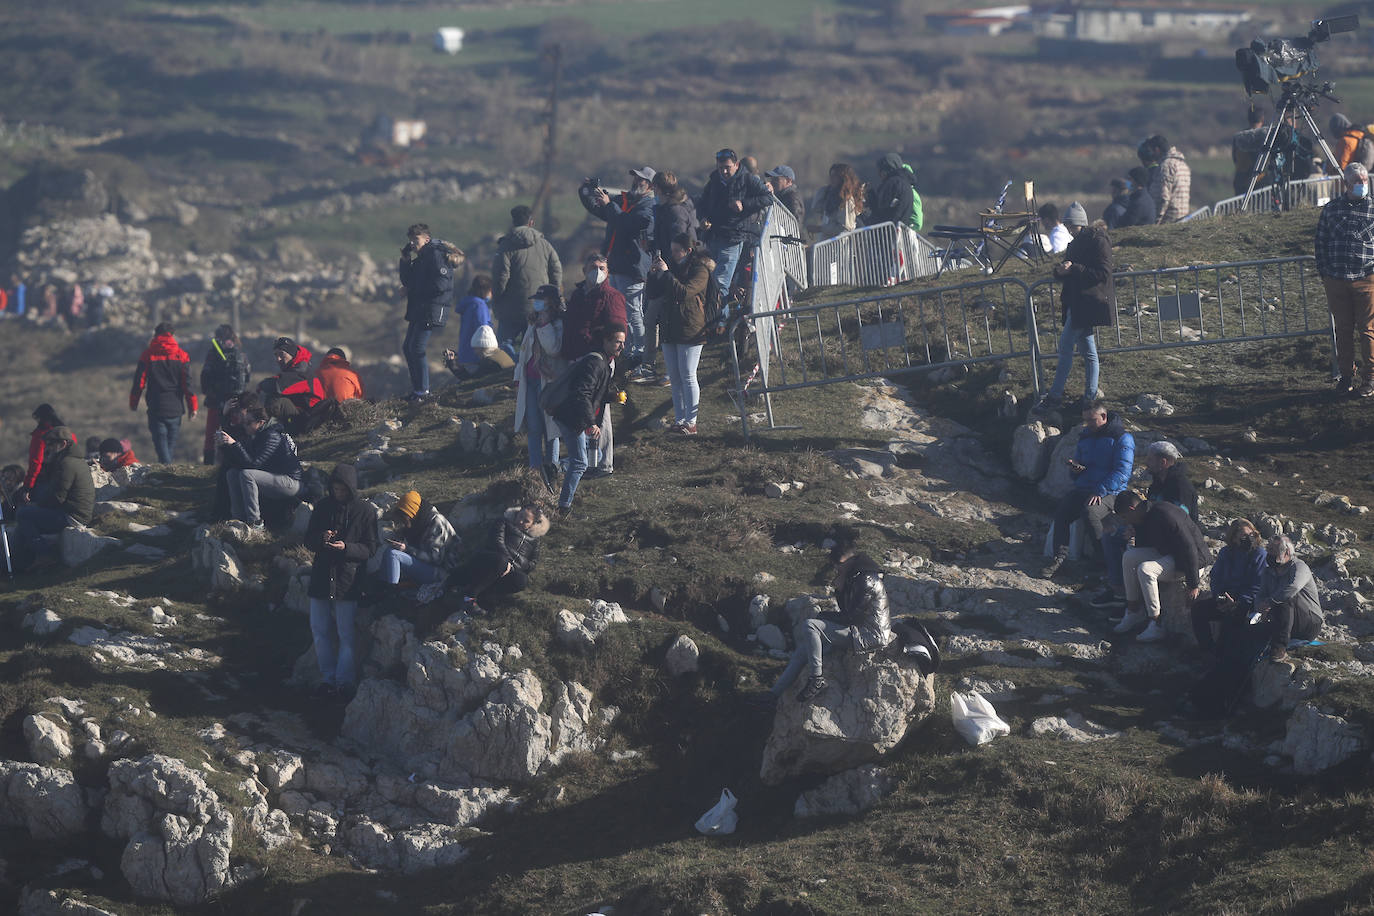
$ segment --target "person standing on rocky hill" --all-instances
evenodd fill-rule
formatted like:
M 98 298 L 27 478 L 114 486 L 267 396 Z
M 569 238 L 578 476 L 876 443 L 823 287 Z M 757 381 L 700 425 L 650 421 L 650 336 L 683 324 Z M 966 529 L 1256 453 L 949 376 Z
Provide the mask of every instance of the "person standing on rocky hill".
M 648 245 L 654 236 L 655 200 L 650 188 L 657 172 L 647 165 L 628 171 L 632 180 L 629 190 L 619 194 L 615 200 L 598 184 L 586 180 L 579 189 L 579 200 L 590 213 L 606 223 L 603 250 L 607 257 L 610 283 L 625 299 L 629 337 L 627 363 L 633 365 L 642 359 L 645 346 L 644 291 L 650 260 Z
M 1374 200 L 1370 193 L 1369 173 L 1364 165 L 1353 161 L 1344 169 L 1344 192 L 1323 206 L 1315 231 L 1315 257 L 1334 324 L 1336 360 L 1340 374 L 1337 395 L 1355 394 L 1361 397 L 1374 397 Z M 1356 340 L 1363 368 L 1358 383 L 1356 379 Z
M 1078 406 L 1079 411 L 1098 397 L 1099 363 L 1095 337 L 1095 326 L 1112 325 L 1114 317 L 1115 293 L 1111 244 L 1106 228 L 1088 227 L 1087 214 L 1082 205 L 1075 201 L 1065 210 L 1063 222 L 1072 238 L 1063 253 L 1063 261 L 1053 269 L 1054 276 L 1063 281 L 1061 297 L 1062 323 L 1055 378 L 1049 390 L 1033 409 L 1033 414 L 1042 415 L 1060 408 L 1071 368 L 1075 349 L 1083 357 L 1085 372 L 1084 395 Z
M 496 334 L 500 342 L 513 341 L 525 327 L 528 303 L 538 289 L 549 284 L 562 291 L 563 269 L 557 253 L 546 237 L 533 226 L 533 211 L 529 206 L 519 205 L 511 209 L 512 229 L 498 241 L 498 252 L 492 263 L 492 299 L 496 322 Z
M 203 462 L 208 465 L 214 465 L 216 455 L 215 434 L 220 427 L 225 404 L 245 391 L 251 378 L 251 365 L 239 345 L 238 337 L 232 325 L 222 324 L 215 331 L 200 374 L 200 380 L 206 413 L 206 430 L 203 451 Z
M 350 464 L 339 464 L 334 469 L 330 482 L 330 493 L 313 510 L 304 540 L 305 546 L 315 554 L 308 591 L 311 629 L 321 677 L 320 692 L 326 696 L 352 697 L 356 678 L 355 641 L 355 616 L 362 589 L 364 567 L 378 547 L 376 516 L 372 507 L 359 496 L 355 468 Z
M 449 263 L 449 247 L 433 239 L 426 224 L 418 223 L 407 228 L 408 243 L 402 248 L 398 268 L 400 281 L 406 292 L 407 302 L 405 317 L 408 327 L 402 349 L 408 366 L 412 391 L 407 400 L 421 401 L 429 397 L 429 368 L 426 358 L 426 346 L 435 330 L 443 328 L 455 299 L 454 266 Z
M 626 326 L 626 308 L 624 296 L 608 282 L 607 258 L 599 252 L 592 252 L 584 261 L 584 281 L 578 284 L 569 298 L 565 312 L 561 356 L 568 364 L 599 348 L 598 333 L 611 324 Z M 588 472 L 589 479 L 613 474 L 614 456 L 614 438 L 610 411 L 606 410 L 603 415 L 596 447 L 600 455 Z M 571 446 L 565 441 L 565 449 Z
M 771 204 L 774 197 L 760 178 L 742 169 L 736 151 L 727 148 L 717 152 L 715 169 L 708 178 L 697 203 L 697 214 L 701 222 L 702 238 L 708 244 L 711 258 L 716 264 L 714 278 L 720 288 L 723 299 L 729 300 L 733 277 L 743 249 L 751 216 L 764 210 Z
M 189 356 L 174 339 L 174 328 L 169 322 L 161 322 L 155 329 L 155 336 L 140 357 L 134 376 L 129 401 L 131 411 L 136 411 L 146 388 L 147 422 L 159 463 L 170 464 L 174 458 L 183 415 L 188 409 L 191 420 L 196 417 L 198 410 L 197 397 L 191 390 L 189 375 Z
M 599 347 L 575 362 L 566 371 L 565 391 L 556 403 L 549 403 L 550 413 L 559 426 L 560 434 L 569 455 L 569 462 L 558 502 L 560 512 L 564 518 L 568 517 L 577 488 L 589 465 L 588 454 L 592 444 L 598 441 L 609 414 L 608 404 L 615 361 L 625 346 L 627 330 L 623 324 L 608 324 L 599 333 Z M 609 476 L 610 471 L 604 471 L 599 477 Z

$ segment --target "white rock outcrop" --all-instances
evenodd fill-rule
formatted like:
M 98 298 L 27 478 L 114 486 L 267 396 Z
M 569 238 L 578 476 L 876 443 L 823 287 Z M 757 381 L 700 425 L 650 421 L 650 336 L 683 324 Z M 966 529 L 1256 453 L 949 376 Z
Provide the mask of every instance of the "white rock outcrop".
M 76 567 L 86 562 L 104 550 L 121 546 L 121 542 L 116 538 L 99 535 L 89 529 L 82 527 L 68 527 L 61 531 L 59 539 L 59 548 L 62 561 L 67 567 Z
M 1056 427 L 1049 427 L 1037 420 L 1032 421 L 1019 427 L 1013 432 L 1011 451 L 1011 463 L 1013 472 L 1019 477 L 1031 481 L 1039 481 L 1046 475 L 1059 431 Z
M 41 842 L 63 842 L 75 839 L 84 833 L 87 810 L 84 793 L 69 771 L 22 762 L 0 761 L 0 826 L 25 828 L 33 840 Z
M 684 634 L 679 636 L 669 648 L 665 657 L 665 668 L 671 676 L 676 677 L 698 670 L 700 653 L 698 646 L 689 636 Z
M 884 768 L 868 765 L 843 772 L 831 777 L 819 786 L 803 793 L 794 804 L 794 817 L 806 817 L 844 815 L 856 815 L 870 809 L 893 791 L 896 785 Z
M 1292 758 L 1294 773 L 1298 775 L 1314 775 L 1339 764 L 1365 749 L 1365 736 L 1363 730 L 1339 716 L 1323 712 L 1311 704 L 1305 703 L 1296 708 L 1287 720 L 1287 730 L 1280 749 L 1282 753 Z
M 207 578 L 211 591 L 229 591 L 239 588 L 243 583 L 242 567 L 234 550 L 230 545 L 219 539 L 212 536 L 208 527 L 197 528 L 191 555 L 193 570 Z
M 594 647 L 597 641 L 607 628 L 613 624 L 629 623 L 628 618 L 618 604 L 598 600 L 593 602 L 590 611 L 583 615 L 566 609 L 560 610 L 555 625 L 555 638 L 565 646 L 583 651 L 587 651 Z
M 71 739 L 65 724 L 60 724 L 43 715 L 29 715 L 24 719 L 23 730 L 30 755 L 36 762 L 43 764 L 65 759 L 71 756 L 73 749 Z

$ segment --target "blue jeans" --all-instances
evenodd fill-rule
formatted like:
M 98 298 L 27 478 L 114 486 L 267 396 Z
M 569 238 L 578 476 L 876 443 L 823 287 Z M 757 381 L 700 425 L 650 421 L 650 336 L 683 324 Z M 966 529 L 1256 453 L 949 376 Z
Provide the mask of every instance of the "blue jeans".
M 355 660 L 354 625 L 357 603 L 352 601 L 311 598 L 309 603 L 310 609 L 310 623 L 316 652 L 323 683 L 334 686 L 344 686 L 354 684 Z
M 578 485 L 588 466 L 588 458 L 589 440 L 584 429 L 573 430 L 561 421 L 557 421 L 562 438 L 568 451 L 568 465 L 558 503 L 560 508 L 565 509 L 571 506 Z
M 1122 562 L 1128 543 L 1125 527 L 1119 527 L 1113 530 L 1104 531 L 1101 540 L 1104 561 L 1107 569 L 1107 578 L 1109 583 L 1118 595 L 1123 594 L 1125 589 Z
M 722 244 L 712 243 L 709 247 L 711 257 L 717 264 L 713 277 L 722 293 L 722 298 L 728 301 L 733 277 L 740 258 L 743 247 L 743 241 L 730 244 Z
M 670 380 L 675 419 L 679 424 L 696 425 L 699 402 L 699 387 L 697 379 L 697 368 L 704 344 L 689 345 L 664 343 L 662 346 L 666 371 Z
M 557 464 L 559 460 L 559 448 L 558 439 L 548 440 L 545 414 L 539 405 L 539 397 L 544 383 L 542 378 L 531 379 L 525 376 L 521 381 L 528 386 L 525 396 L 525 426 L 527 434 L 527 445 L 530 469 L 539 469 L 545 464 Z
M 407 363 L 413 394 L 428 394 L 430 385 L 429 368 L 426 358 L 426 346 L 434 331 L 433 327 L 423 323 L 410 322 L 403 344 L 403 354 Z
M 383 555 L 382 566 L 387 584 L 399 584 L 403 570 L 407 577 L 421 585 L 432 583 L 439 580 L 443 574 L 441 569 L 429 563 L 419 560 L 405 551 L 388 548 Z
M 1085 373 L 1085 397 L 1091 399 L 1096 397 L 1099 378 L 1099 362 L 1095 339 L 1094 328 L 1076 328 L 1070 323 L 1064 325 L 1059 341 L 1056 374 L 1048 395 L 1051 399 L 1062 399 L 1071 368 L 1075 347 L 1083 358 Z
M 181 424 L 181 417 L 158 418 L 149 413 L 147 422 L 159 463 L 164 464 L 170 464 L 173 460 Z
M 626 301 L 626 310 L 628 330 L 627 355 L 643 353 L 645 345 L 644 297 L 645 282 L 625 275 L 610 274 L 609 279 L 610 285 L 623 294 Z
M 809 667 L 811 677 L 821 675 L 823 668 L 823 646 L 828 645 L 834 648 L 844 648 L 852 645 L 853 629 L 836 621 L 819 618 L 808 618 L 798 623 L 794 630 L 795 647 L 788 665 L 770 690 L 774 697 L 780 696 L 796 679 L 804 667 Z

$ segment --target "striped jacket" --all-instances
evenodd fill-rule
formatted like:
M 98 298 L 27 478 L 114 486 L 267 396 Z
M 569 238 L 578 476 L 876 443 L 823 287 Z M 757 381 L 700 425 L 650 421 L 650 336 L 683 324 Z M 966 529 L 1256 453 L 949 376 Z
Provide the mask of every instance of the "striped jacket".
M 1190 193 L 1191 171 L 1182 154 L 1174 146 L 1170 148 L 1162 161 L 1149 191 L 1156 204 L 1157 223 L 1179 222 L 1190 213 Z

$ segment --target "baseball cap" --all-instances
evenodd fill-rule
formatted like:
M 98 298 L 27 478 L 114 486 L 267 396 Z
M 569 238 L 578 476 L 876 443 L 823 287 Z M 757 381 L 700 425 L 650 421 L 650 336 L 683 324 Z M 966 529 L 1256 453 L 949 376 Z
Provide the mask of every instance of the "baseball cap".
M 655 170 L 646 165 L 636 169 L 632 169 L 628 172 L 633 176 L 652 182 L 656 174 Z
M 780 177 L 795 181 L 795 172 L 788 166 L 784 165 L 780 165 L 765 173 L 765 177 Z

